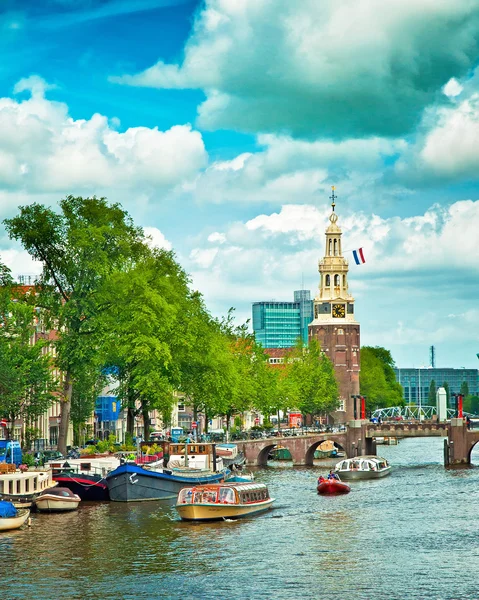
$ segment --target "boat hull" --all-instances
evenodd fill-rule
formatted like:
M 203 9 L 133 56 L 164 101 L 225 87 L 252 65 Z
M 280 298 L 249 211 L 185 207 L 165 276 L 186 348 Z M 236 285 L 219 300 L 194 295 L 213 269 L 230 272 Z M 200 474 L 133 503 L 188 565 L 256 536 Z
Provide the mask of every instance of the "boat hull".
M 61 497 L 47 494 L 43 494 L 35 500 L 36 509 L 42 512 L 66 512 L 76 510 L 80 502 L 80 497 L 74 498 Z
M 233 505 L 209 504 L 194 505 L 192 504 L 177 504 L 176 508 L 182 520 L 189 521 L 211 521 L 227 519 L 235 519 L 244 518 L 250 516 L 269 510 L 274 501 L 273 497 L 263 502 L 256 503 L 253 505 Z
M 390 475 L 391 471 L 391 467 L 389 466 L 384 469 L 373 471 L 363 471 L 359 470 L 355 471 L 337 471 L 342 480 L 362 480 L 379 479 Z
M 318 494 L 323 495 L 335 495 L 346 494 L 350 492 L 351 488 L 346 484 L 336 480 L 327 480 L 318 484 L 317 489 Z
M 17 529 L 21 527 L 26 522 L 30 515 L 30 511 L 27 509 L 20 509 L 17 516 L 13 517 L 4 518 L 0 518 L 0 531 L 7 531 Z
M 92 475 L 61 473 L 63 474 L 53 475 L 53 479 L 57 482 L 59 486 L 68 488 L 75 494 L 79 496 L 82 501 L 108 501 L 110 500 L 107 483 L 104 477 Z
M 137 465 L 128 463 L 110 472 L 106 478 L 110 500 L 118 502 L 143 501 L 158 500 L 176 498 L 180 490 L 184 487 L 209 483 L 218 483 L 224 481 L 226 473 L 217 473 L 201 476 L 187 476 L 171 474 L 164 472 L 149 471 Z

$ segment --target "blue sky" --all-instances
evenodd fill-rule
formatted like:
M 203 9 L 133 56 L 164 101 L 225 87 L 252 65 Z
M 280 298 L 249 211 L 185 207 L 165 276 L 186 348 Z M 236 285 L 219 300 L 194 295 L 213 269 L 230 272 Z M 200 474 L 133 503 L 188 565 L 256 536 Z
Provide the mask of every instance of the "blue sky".
M 389 0 L 387 8 L 381 0 L 301 0 L 201 0 L 43 0 L 5 1 L 0 12 L 0 219 L 15 214 L 18 206 L 37 201 L 54 206 L 64 194 L 97 194 L 121 203 L 160 245 L 173 248 L 214 315 L 221 316 L 233 305 L 239 322 L 251 317 L 251 302 L 268 299 L 289 300 L 302 283 L 315 294 L 318 286 L 317 260 L 323 255 L 331 185 L 337 185 L 339 223 L 343 229 L 343 249 L 364 248 L 367 264 L 350 269 L 350 284 L 362 330 L 362 344 L 387 346 L 400 367 L 427 365 L 429 345 L 436 345 L 437 366 L 476 367 L 479 348 L 478 292 L 479 218 L 479 5 L 473 1 Z M 0 257 L 16 273 L 33 273 L 39 270 L 0 229 Z

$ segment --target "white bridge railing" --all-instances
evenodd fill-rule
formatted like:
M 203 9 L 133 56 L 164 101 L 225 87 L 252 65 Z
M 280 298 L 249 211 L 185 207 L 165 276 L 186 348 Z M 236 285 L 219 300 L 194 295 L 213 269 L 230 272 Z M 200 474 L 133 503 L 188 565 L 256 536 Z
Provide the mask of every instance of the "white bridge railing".
M 373 412 L 371 416 L 385 420 L 401 417 L 405 420 L 410 419 L 414 419 L 419 420 L 423 419 L 430 420 L 433 416 L 437 414 L 437 410 L 435 406 L 428 406 L 426 405 L 421 407 L 417 406 L 391 407 L 378 409 Z M 447 409 L 447 416 L 449 420 L 455 416 L 455 409 Z M 463 412 L 464 417 L 474 418 L 476 416 L 469 413 Z

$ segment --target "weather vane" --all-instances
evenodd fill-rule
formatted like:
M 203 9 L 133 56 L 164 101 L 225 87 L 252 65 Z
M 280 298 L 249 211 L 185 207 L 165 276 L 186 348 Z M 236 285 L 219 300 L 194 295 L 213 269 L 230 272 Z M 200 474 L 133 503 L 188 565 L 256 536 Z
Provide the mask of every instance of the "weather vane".
M 332 186 L 332 194 L 330 197 L 330 198 L 332 201 L 332 209 L 334 213 L 335 207 L 335 200 L 337 197 L 335 194 L 335 186 Z

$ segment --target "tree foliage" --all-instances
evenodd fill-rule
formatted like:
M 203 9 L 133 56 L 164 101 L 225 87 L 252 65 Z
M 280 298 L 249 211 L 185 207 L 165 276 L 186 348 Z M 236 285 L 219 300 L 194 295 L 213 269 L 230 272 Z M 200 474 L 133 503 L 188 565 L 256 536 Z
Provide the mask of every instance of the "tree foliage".
M 436 392 L 437 394 L 436 384 L 434 379 L 432 379 L 430 383 L 428 397 L 428 404 L 433 407 L 436 403 Z
M 373 410 L 379 408 L 404 405 L 402 387 L 396 380 L 394 369 L 394 361 L 389 350 L 381 347 L 371 347 L 365 346 L 361 348 L 360 394 L 366 398 L 366 404 L 367 410 Z
M 331 412 L 339 407 L 339 398 L 338 385 L 334 373 L 334 369 L 331 361 L 321 350 L 319 342 L 314 339 L 309 342 L 308 348 L 304 347 L 300 339 L 296 345 L 285 357 L 285 367 L 282 372 L 282 378 L 286 380 L 284 384 L 288 392 L 288 404 L 290 408 L 295 407 L 304 414 L 313 416 Z
M 144 251 L 145 246 L 142 231 L 134 225 L 127 213 L 117 204 L 108 204 L 105 198 L 85 198 L 69 196 L 60 202 L 60 213 L 38 204 L 21 207 L 19 216 L 3 221 L 10 237 L 20 241 L 32 258 L 42 263 L 43 268 L 37 288 L 39 302 L 50 316 L 50 323 L 59 331 L 56 356 L 57 366 L 64 374 L 60 427 L 58 445 L 59 451 L 66 452 L 66 439 L 69 424 L 73 386 L 79 379 L 82 368 L 91 358 L 96 349 L 88 338 L 92 334 L 91 321 L 98 311 L 97 294 L 98 289 L 112 272 L 126 270 Z
M 0 415 L 7 417 L 11 424 L 9 434 L 11 435 L 15 420 L 22 418 L 26 424 L 31 426 L 35 419 L 45 412 L 55 399 L 54 393 L 57 389 L 57 383 L 54 379 L 49 356 L 46 352 L 48 341 L 37 337 L 35 330 L 36 311 L 20 288 L 15 288 L 7 269 L 1 264 L 0 269 L 3 284 L 0 290 Z

